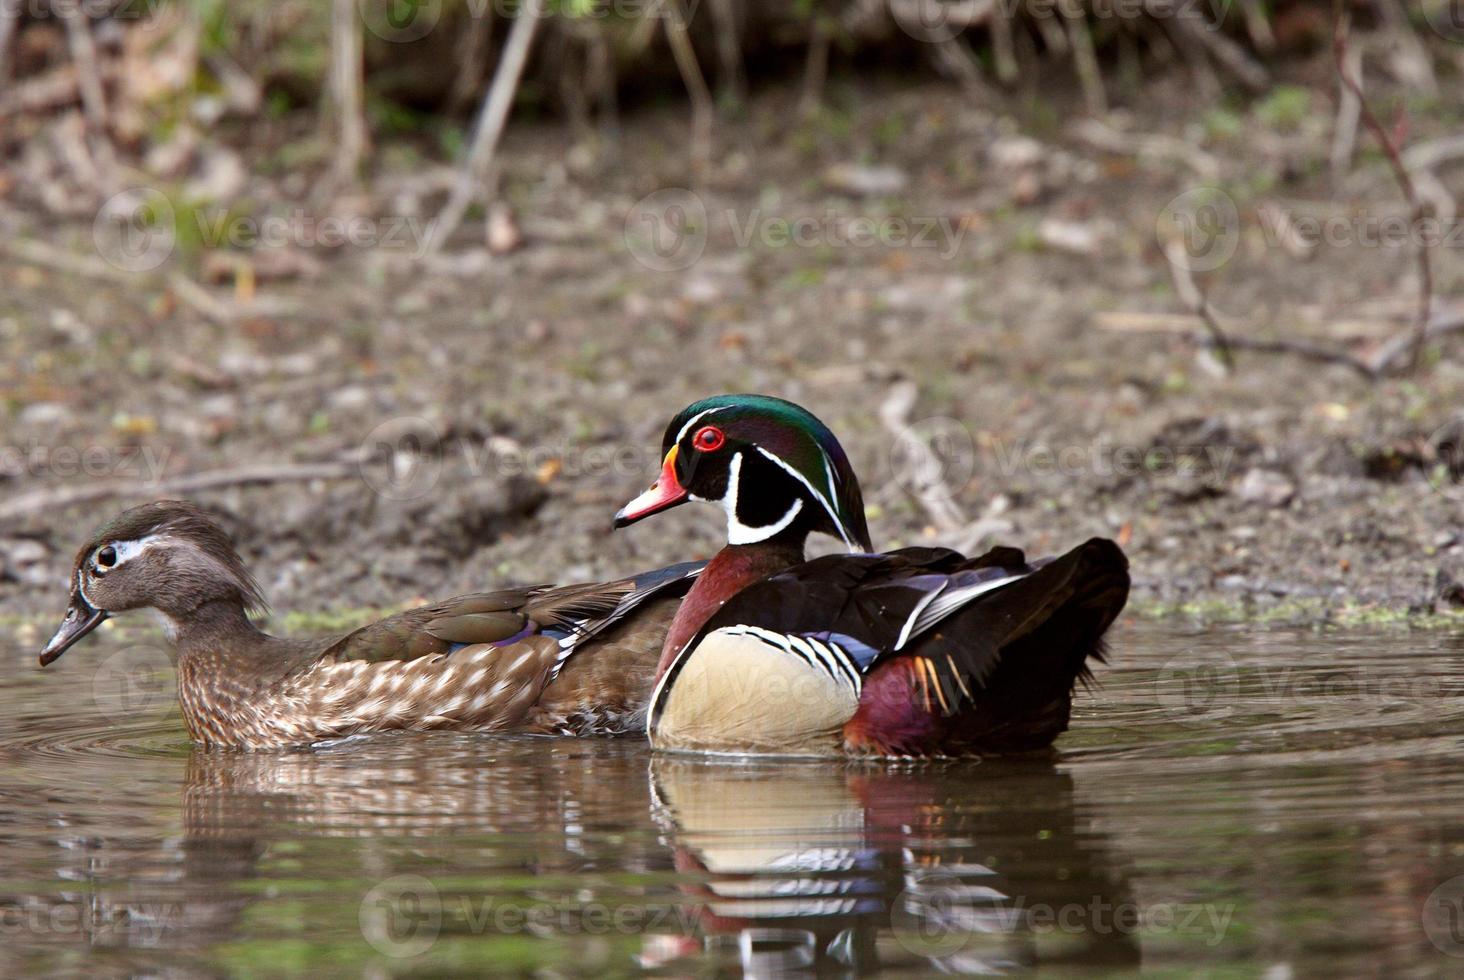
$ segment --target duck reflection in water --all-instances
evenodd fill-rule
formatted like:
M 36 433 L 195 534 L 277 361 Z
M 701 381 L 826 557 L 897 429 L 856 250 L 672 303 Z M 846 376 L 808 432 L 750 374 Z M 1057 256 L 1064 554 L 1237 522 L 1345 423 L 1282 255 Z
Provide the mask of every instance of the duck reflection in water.
M 1127 883 L 1112 869 L 1102 839 L 1082 827 L 1075 810 L 1071 778 L 1046 761 L 1018 760 L 899 769 L 848 764 L 743 763 L 657 757 L 651 765 L 653 812 L 674 850 L 676 868 L 694 880 L 684 888 L 694 899 L 705 944 L 735 958 L 748 975 L 863 973 L 878 968 L 970 974 L 1002 973 L 1065 964 L 1085 967 L 1135 965 L 1139 962 L 1138 937 L 1122 922 L 1123 910 L 1133 908 Z M 692 942 L 658 937 L 647 941 L 645 965 L 660 965 L 696 951 Z
M 183 913 L 165 923 L 140 963 L 164 953 L 260 939 L 289 924 L 289 910 L 271 897 L 276 885 L 297 896 L 311 942 L 403 969 L 466 953 L 488 962 L 510 947 L 542 964 L 617 972 L 635 965 L 702 972 L 708 967 L 766 975 L 803 970 L 846 975 L 881 968 L 905 973 L 1018 971 L 1066 963 L 1085 966 L 1138 963 L 1137 935 L 1114 926 L 1112 910 L 1131 901 L 1127 885 L 1113 869 L 1105 840 L 1082 826 L 1070 777 L 1041 760 L 926 765 L 905 769 L 846 762 L 730 764 L 649 755 L 643 745 L 606 741 L 545 744 L 542 740 L 401 736 L 319 750 L 278 753 L 191 752 L 184 764 L 181 837 L 164 838 L 146 861 L 172 868 L 153 880 L 157 900 L 181 903 Z M 355 921 L 371 886 L 406 874 L 432 880 L 440 903 L 441 940 L 421 959 L 378 956 Z M 493 919 L 472 919 L 477 910 L 530 905 L 556 913 L 525 954 L 524 935 L 503 938 Z M 596 906 L 642 912 L 629 929 L 598 939 L 588 924 Z

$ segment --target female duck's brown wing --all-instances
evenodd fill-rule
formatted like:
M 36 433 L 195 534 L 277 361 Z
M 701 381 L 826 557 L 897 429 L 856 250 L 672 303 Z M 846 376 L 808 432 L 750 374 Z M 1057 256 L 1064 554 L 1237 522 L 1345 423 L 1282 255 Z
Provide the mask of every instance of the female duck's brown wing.
M 825 685 L 823 724 L 841 716 L 849 726 L 844 735 L 889 755 L 942 750 L 941 742 L 958 736 L 973 712 L 1009 728 L 1029 716 L 1049 742 L 1060 729 L 1052 704 L 1066 704 L 1075 682 L 1086 675 L 1088 657 L 1101 658 L 1101 636 L 1124 605 L 1128 588 L 1127 561 L 1113 542 L 1096 538 L 1058 558 L 1028 565 L 1020 551 L 1001 547 L 971 560 L 946 549 L 906 549 L 882 555 L 830 556 L 810 561 L 756 583 L 729 600 L 678 655 L 657 688 L 650 721 L 653 731 L 680 672 L 703 641 L 715 634 L 744 647 L 744 654 L 758 648 L 801 661 L 796 668 Z
M 524 723 L 526 730 L 559 735 L 600 735 L 645 734 L 645 709 L 655 683 L 655 671 L 667 632 L 683 597 L 705 563 L 695 562 L 672 566 L 635 577 L 633 588 L 612 614 L 596 620 L 575 642 L 572 656 L 567 657 Z
M 261 736 L 258 745 L 315 741 L 375 730 L 546 731 L 535 721 L 562 668 L 585 642 L 628 621 L 636 606 L 685 586 L 701 568 L 690 564 L 612 583 L 551 588 L 539 587 L 470 595 L 407 611 L 348 634 L 326 648 L 293 643 L 301 658 L 279 682 L 280 698 L 296 706 L 281 725 L 289 730 Z
M 321 656 L 343 661 L 411 660 L 426 656 L 449 654 L 466 646 L 481 644 L 505 646 L 533 636 L 547 636 L 559 641 L 564 658 L 580 643 L 616 626 L 649 599 L 685 591 L 705 563 L 691 561 L 613 582 L 558 586 L 538 586 L 464 595 L 405 611 L 352 631 L 325 650 Z

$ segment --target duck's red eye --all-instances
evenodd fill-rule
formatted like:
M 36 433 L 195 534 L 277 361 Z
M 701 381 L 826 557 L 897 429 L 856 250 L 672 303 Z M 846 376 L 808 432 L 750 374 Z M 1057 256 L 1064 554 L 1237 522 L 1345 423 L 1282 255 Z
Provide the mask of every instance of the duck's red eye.
M 725 435 L 718 427 L 708 425 L 699 429 L 693 438 L 693 444 L 696 449 L 705 452 L 710 452 L 721 448 L 725 442 Z

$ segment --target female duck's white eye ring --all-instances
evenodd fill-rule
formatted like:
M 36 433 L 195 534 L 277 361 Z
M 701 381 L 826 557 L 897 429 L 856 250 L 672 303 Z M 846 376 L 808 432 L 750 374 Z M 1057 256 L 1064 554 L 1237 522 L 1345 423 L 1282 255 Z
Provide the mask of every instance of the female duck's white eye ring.
M 721 429 L 715 426 L 707 425 L 697 431 L 693 438 L 693 446 L 698 450 L 704 452 L 712 452 L 721 448 L 725 443 L 725 436 Z
M 108 545 L 98 550 L 94 559 L 94 563 L 96 574 L 100 575 L 116 565 L 118 556 L 115 546 Z

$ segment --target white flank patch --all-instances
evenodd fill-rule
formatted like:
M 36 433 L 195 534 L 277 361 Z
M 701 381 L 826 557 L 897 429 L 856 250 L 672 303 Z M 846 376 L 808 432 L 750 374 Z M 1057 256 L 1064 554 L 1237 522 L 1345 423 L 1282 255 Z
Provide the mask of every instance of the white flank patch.
M 669 690 L 657 693 L 654 730 L 649 731 L 653 744 L 660 748 L 734 751 L 827 753 L 836 751 L 839 730 L 857 712 L 860 687 L 841 670 L 831 668 L 811 645 L 806 653 L 789 636 L 757 627 L 741 626 L 712 631 L 688 655 Z

